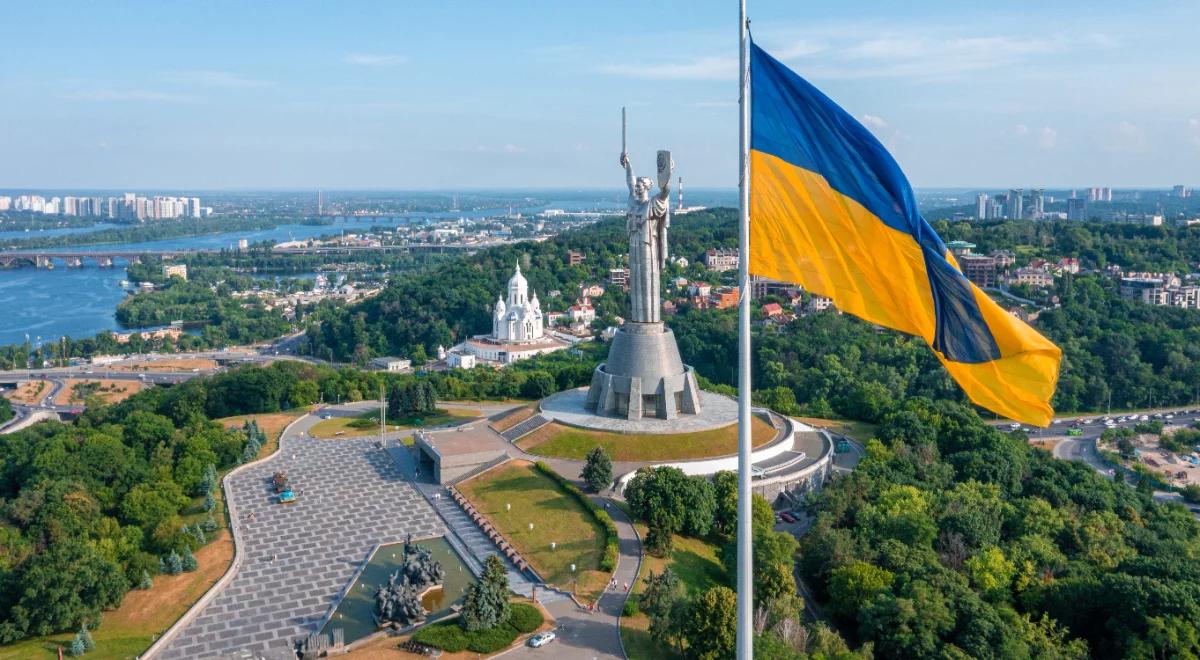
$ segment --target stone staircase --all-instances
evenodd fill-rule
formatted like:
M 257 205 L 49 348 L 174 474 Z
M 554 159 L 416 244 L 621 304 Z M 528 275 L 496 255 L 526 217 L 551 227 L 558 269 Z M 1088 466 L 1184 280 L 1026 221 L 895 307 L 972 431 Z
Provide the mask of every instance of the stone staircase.
M 511 591 L 529 597 L 536 583 L 524 571 L 518 570 L 517 566 L 502 552 L 496 544 L 445 490 L 439 489 L 441 497 L 432 499 L 435 508 L 448 527 L 461 541 L 467 550 L 481 565 L 489 555 L 497 555 L 503 561 L 508 572 Z M 538 590 L 538 601 L 545 603 L 567 597 L 556 591 L 541 586 Z
M 502 438 L 511 443 L 524 436 L 535 431 L 551 421 L 539 414 L 536 414 L 531 417 L 521 422 L 500 434 Z

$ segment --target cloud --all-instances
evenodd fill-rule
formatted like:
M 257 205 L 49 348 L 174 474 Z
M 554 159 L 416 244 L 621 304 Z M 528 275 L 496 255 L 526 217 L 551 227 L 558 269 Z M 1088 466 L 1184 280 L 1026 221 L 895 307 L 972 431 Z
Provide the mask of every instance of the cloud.
M 187 70 L 175 73 L 176 78 L 184 82 L 215 87 L 240 88 L 265 86 L 273 83 L 266 81 L 251 79 L 232 72 L 213 70 Z
M 803 40 L 801 40 L 780 48 L 773 49 L 772 55 L 780 60 L 791 60 L 809 56 L 825 51 L 827 46 Z
M 961 78 L 968 74 L 1011 67 L 1035 60 L 1072 52 L 1111 49 L 1118 45 L 1117 39 L 1102 33 L 1064 36 L 1060 34 L 1014 36 L 1007 34 L 980 35 L 976 27 L 956 25 L 917 25 L 906 27 L 855 24 L 847 25 L 811 26 L 804 31 L 818 40 L 781 40 L 768 49 L 780 60 L 803 60 L 803 75 L 826 79 L 912 78 L 923 79 Z
M 395 53 L 357 53 L 348 55 L 342 60 L 347 63 L 361 66 L 382 67 L 397 66 L 408 62 L 408 58 L 403 55 Z
M 863 114 L 860 121 L 867 127 L 873 131 L 881 131 L 887 128 L 888 126 L 887 122 L 881 118 L 877 116 L 869 114 Z
M 738 78 L 738 58 L 721 56 L 719 57 L 702 57 L 690 60 L 638 65 L 619 64 L 602 66 L 600 70 L 604 73 L 632 78 L 658 80 L 729 80 Z
M 1026 124 L 1020 123 L 1015 126 L 1013 130 L 1015 134 L 1019 137 L 1026 137 L 1029 133 L 1029 128 Z
M 1046 150 L 1053 149 L 1057 143 L 1057 131 L 1048 126 L 1044 126 L 1039 133 L 1038 138 L 1038 147 Z
M 1143 128 L 1127 120 L 1123 120 L 1109 131 L 1109 137 L 1104 147 L 1110 151 L 1123 152 L 1141 152 L 1147 149 L 1146 135 Z
M 61 100 L 74 101 L 117 102 L 122 101 L 169 102 L 181 102 L 192 100 L 191 96 L 139 89 L 125 90 L 101 89 L 66 93 L 59 96 Z

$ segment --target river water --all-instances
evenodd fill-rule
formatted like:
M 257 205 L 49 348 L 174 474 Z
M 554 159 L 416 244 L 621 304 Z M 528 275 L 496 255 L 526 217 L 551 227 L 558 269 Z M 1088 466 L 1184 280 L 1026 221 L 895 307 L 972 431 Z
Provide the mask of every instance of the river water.
M 80 339 L 92 336 L 101 331 L 120 329 L 114 318 L 116 305 L 127 295 L 120 284 L 126 277 L 124 267 L 100 268 L 88 261 L 82 268 L 66 268 L 60 261 L 53 270 L 26 268 L 0 270 L 0 345 L 15 344 L 25 341 L 50 343 L 64 336 Z M 424 213 L 386 217 L 341 218 L 331 225 L 283 224 L 270 229 L 168 239 L 157 241 L 55 248 L 66 251 L 126 251 L 230 248 L 243 238 L 250 242 L 299 240 L 346 231 L 363 231 L 373 226 L 394 226 L 431 219 L 480 218 L 502 216 L 508 209 L 484 209 L 451 213 Z M 554 201 L 543 206 L 513 209 L 527 216 L 550 207 L 572 211 L 620 208 L 623 204 L 619 197 L 605 199 L 599 198 L 591 201 Z M 94 231 L 105 226 L 21 232 L 1 232 L 0 238 L 27 238 Z

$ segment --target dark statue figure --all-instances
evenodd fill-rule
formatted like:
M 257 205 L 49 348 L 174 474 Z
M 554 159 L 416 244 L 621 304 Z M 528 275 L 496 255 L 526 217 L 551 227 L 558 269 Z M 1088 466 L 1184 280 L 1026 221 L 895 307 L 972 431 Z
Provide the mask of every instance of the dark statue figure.
M 379 586 L 375 593 L 375 617 L 378 625 L 395 624 L 403 628 L 423 622 L 427 614 L 420 602 L 420 594 L 430 587 L 443 583 L 445 574 L 440 562 L 432 559 L 432 550 L 411 543 L 411 534 L 405 542 L 401 567 L 390 575 L 387 584 Z

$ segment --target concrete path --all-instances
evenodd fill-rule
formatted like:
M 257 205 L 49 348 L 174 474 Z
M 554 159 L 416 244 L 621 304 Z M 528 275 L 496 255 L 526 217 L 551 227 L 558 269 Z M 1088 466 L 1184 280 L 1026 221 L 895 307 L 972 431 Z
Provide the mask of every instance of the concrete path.
M 558 620 L 557 638 L 551 645 L 538 649 L 522 647 L 505 654 L 506 657 L 523 658 L 552 657 L 560 659 L 626 658 L 620 637 L 619 620 L 627 595 L 625 585 L 634 586 L 641 561 L 642 545 L 632 524 L 622 511 L 614 505 L 608 508 L 618 531 L 620 553 L 615 574 L 617 589 L 604 592 L 594 613 L 579 608 L 571 599 L 545 604 L 546 609 Z M 592 497 L 598 503 L 611 502 L 606 498 Z

